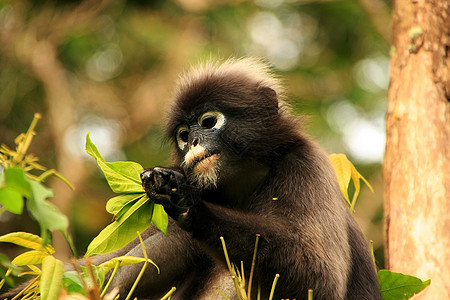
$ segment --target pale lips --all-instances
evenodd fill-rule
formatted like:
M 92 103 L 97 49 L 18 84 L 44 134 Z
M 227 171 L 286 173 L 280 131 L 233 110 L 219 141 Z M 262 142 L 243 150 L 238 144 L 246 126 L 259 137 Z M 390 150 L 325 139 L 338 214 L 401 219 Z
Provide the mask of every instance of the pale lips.
M 186 154 L 184 159 L 184 163 L 187 167 L 192 169 L 196 173 L 203 173 L 209 171 L 220 156 L 220 155 L 216 153 L 211 155 L 204 147 L 200 145 L 191 146 L 189 150 Z
M 212 168 L 215 162 L 216 162 L 220 155 L 218 154 L 213 154 L 210 156 L 208 156 L 195 163 L 194 168 L 193 168 L 195 173 L 202 173 L 206 172 Z

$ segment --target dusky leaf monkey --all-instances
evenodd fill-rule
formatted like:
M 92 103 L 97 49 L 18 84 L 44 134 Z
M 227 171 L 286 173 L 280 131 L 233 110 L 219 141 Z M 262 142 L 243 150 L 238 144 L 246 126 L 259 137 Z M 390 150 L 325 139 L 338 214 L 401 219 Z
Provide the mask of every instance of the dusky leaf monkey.
M 166 136 L 174 145 L 173 166 L 145 169 L 141 174 L 143 185 L 150 198 L 163 205 L 170 218 L 168 237 L 151 226 L 143 235 L 149 256 L 160 268 L 160 274 L 153 268 L 148 268 L 133 297 L 157 300 L 173 286 L 178 288 L 172 299 L 222 299 L 213 286 L 217 286 L 231 298 L 236 297 L 232 280 L 226 266 L 219 237 L 224 236 L 230 258 L 236 265 L 243 261 L 246 270 L 250 270 L 256 234 L 260 234 L 255 270 L 253 296 L 256 296 L 256 286 L 260 285 L 263 299 L 267 299 L 275 274 L 280 274 L 273 299 L 307 299 L 308 289 L 314 290 L 314 300 L 351 299 L 381 299 L 374 263 L 366 240 L 347 207 L 328 157 L 310 138 L 300 131 L 300 122 L 291 115 L 283 101 L 283 92 L 278 79 L 272 75 L 267 64 L 255 59 L 230 59 L 220 64 L 211 62 L 191 70 L 180 79 L 168 118 Z M 121 295 L 125 296 L 141 269 L 140 265 L 120 267 L 112 285 L 119 287 Z M 137 240 L 115 253 L 94 257 L 94 262 L 101 262 L 118 255 L 142 256 L 142 249 Z

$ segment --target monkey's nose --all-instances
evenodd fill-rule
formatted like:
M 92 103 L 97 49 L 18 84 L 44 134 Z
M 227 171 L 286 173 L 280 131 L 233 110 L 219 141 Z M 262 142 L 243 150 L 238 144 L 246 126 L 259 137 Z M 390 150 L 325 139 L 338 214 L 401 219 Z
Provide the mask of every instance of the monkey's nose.
M 199 141 L 199 139 L 198 138 L 194 138 L 193 142 L 192 143 L 192 144 L 194 147 L 198 145 Z

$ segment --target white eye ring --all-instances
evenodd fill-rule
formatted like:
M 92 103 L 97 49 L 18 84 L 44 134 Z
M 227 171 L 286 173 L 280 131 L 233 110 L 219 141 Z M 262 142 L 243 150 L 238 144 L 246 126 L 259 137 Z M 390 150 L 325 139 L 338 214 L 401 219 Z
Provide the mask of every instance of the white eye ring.
M 209 129 L 218 129 L 222 127 L 225 123 L 225 116 L 221 113 L 217 111 L 208 111 L 200 116 L 198 120 L 198 124 L 204 128 Z
M 182 125 L 178 127 L 176 135 L 176 139 L 178 146 L 182 151 L 187 144 L 189 135 L 189 127 L 186 125 Z

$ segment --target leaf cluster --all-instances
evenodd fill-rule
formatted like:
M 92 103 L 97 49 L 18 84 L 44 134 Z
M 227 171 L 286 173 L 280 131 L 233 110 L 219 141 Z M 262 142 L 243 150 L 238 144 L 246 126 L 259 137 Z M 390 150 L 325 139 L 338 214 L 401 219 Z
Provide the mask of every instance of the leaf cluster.
M 98 165 L 103 172 L 108 183 L 112 191 L 121 194 L 110 199 L 107 203 L 106 210 L 114 216 L 114 221 L 104 229 L 100 233 L 90 244 L 88 247 L 86 255 L 108 253 L 121 248 L 133 240 L 138 236 L 137 232 L 143 232 L 152 222 L 162 231 L 167 235 L 168 217 L 161 205 L 157 204 L 150 200 L 143 189 L 140 178 L 140 172 L 144 169 L 141 165 L 135 162 L 126 161 L 112 162 L 106 162 L 96 147 L 92 142 L 88 133 L 86 137 L 86 152 L 96 159 Z
M 38 158 L 32 154 L 27 154 L 30 145 L 35 134 L 35 128 L 37 123 L 40 118 L 40 114 L 35 114 L 34 118 L 27 132 L 19 135 L 15 140 L 16 146 L 15 150 L 10 149 L 6 145 L 2 145 L 0 149 L 0 203 L 2 207 L 0 209 L 0 214 L 6 211 L 16 214 L 22 214 L 25 200 L 27 201 L 27 209 L 38 222 L 41 229 L 41 234 L 45 244 L 49 243 L 51 237 L 50 232 L 54 230 L 60 230 L 67 239 L 67 233 L 68 221 L 66 217 L 50 202 L 46 200 L 54 196 L 54 192 L 41 183 L 48 177 L 54 175 L 61 179 L 73 189 L 73 187 L 67 179 L 55 170 L 46 168 L 38 163 Z M 35 176 L 29 172 L 34 170 L 38 170 L 44 172 L 39 176 Z
M 61 293 L 72 294 L 78 294 L 89 297 L 89 299 L 99 299 L 104 296 L 118 268 L 121 266 L 140 263 L 144 263 L 143 269 L 145 269 L 149 263 L 153 264 L 159 271 L 158 267 L 150 260 L 146 256 L 143 244 L 144 258 L 140 257 L 126 256 L 116 257 L 97 266 L 93 265 L 87 259 L 87 266 L 81 267 L 74 263 L 76 271 L 70 270 L 69 266 L 64 266 L 63 262 L 54 257 L 55 249 L 50 245 L 44 246 L 42 237 L 24 232 L 16 232 L 0 236 L 0 242 L 9 242 L 32 250 L 30 250 L 16 257 L 12 262 L 15 266 L 25 266 L 29 269 L 19 274 L 19 276 L 30 275 L 34 277 L 26 287 L 20 291 L 16 298 L 21 297 L 29 299 L 58 299 Z M 0 283 L 0 290 L 6 281 L 6 277 L 13 271 L 12 267 L 7 270 L 5 278 Z M 105 275 L 114 268 L 113 274 L 105 286 Z M 103 290 L 100 295 L 99 291 L 103 286 Z M 140 278 L 136 279 L 136 286 Z M 130 298 L 133 291 L 130 291 L 129 296 Z M 37 265 L 42 265 L 41 269 Z

